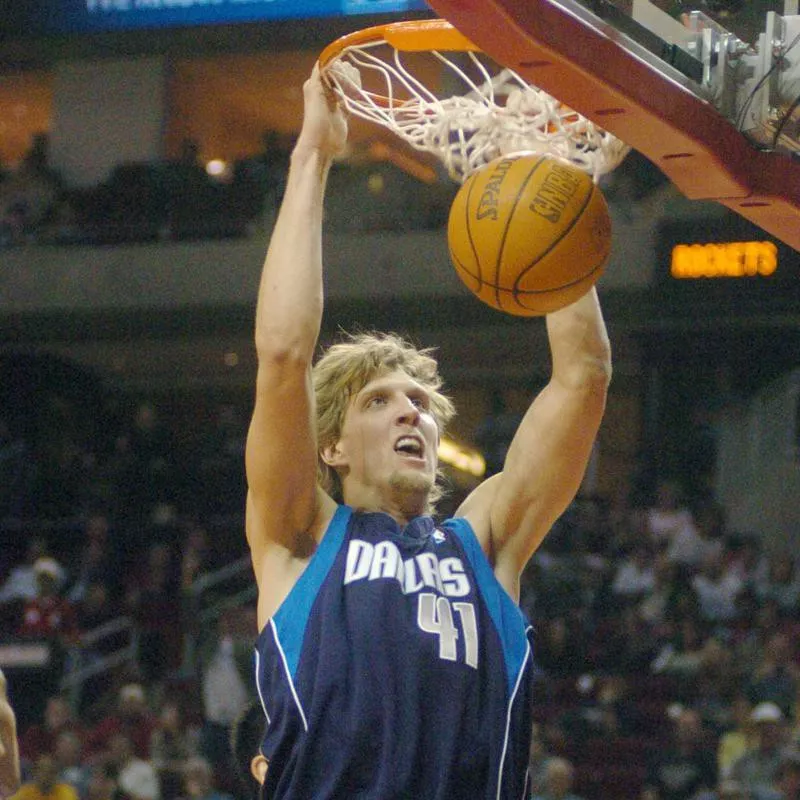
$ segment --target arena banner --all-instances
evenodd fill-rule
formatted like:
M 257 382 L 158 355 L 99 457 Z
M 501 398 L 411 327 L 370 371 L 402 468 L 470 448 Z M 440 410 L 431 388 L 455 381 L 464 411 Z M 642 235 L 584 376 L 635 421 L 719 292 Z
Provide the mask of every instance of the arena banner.
M 230 24 L 276 20 L 319 18 L 355 15 L 393 14 L 428 9 L 423 0 L 30 0 L 22 4 L 25 19 L 18 20 L 26 33 L 43 34 L 118 31 L 199 25 Z

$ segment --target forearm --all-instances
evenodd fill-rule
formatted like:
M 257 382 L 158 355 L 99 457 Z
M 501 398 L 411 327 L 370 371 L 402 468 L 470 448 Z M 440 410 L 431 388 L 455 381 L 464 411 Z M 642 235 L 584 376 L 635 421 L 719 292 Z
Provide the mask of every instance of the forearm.
M 525 414 L 508 450 L 501 479 L 497 482 L 496 491 L 484 501 L 489 504 L 491 545 L 496 573 L 508 591 L 514 591 L 522 570 L 555 521 L 574 498 L 581 484 L 604 411 L 611 370 L 610 346 L 596 294 L 593 290 L 568 307 L 547 315 L 546 321 L 552 356 L 552 377 Z M 471 510 L 472 517 L 480 522 L 479 511 Z
M 586 295 L 565 308 L 547 315 L 547 328 L 551 351 L 553 379 L 567 388 L 577 389 L 599 385 L 606 388 L 611 377 L 611 351 L 609 339 L 596 292 L 593 287 Z
M 284 197 L 270 242 L 260 282 L 256 312 L 256 345 L 260 356 L 274 352 L 299 351 L 310 360 L 321 322 L 323 300 L 322 269 L 322 224 L 324 191 L 331 160 L 319 150 L 298 146 L 293 154 Z

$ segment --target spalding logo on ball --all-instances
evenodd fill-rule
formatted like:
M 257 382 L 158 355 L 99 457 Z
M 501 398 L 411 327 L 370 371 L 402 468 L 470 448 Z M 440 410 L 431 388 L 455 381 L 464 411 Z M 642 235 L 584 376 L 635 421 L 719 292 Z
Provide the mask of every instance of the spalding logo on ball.
M 605 198 L 587 173 L 560 160 L 540 154 L 522 153 L 498 158 L 467 178 L 456 195 L 450 211 L 448 223 L 448 242 L 451 259 L 461 280 L 483 302 L 503 312 L 521 316 L 539 316 L 559 309 L 575 301 L 590 289 L 602 274 L 611 251 L 611 222 Z

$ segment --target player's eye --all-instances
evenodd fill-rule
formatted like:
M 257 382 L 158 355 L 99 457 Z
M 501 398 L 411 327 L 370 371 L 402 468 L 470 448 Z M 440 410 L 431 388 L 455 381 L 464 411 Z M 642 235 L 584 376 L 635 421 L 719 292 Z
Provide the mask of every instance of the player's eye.
M 427 396 L 420 395 L 416 395 L 409 398 L 413 405 L 420 409 L 427 410 L 430 404 Z

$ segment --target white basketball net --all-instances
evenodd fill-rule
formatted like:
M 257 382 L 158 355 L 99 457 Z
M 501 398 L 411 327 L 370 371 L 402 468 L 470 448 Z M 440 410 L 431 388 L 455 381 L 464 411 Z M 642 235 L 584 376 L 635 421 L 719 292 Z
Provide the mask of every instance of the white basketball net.
M 442 82 L 447 88 L 436 94 L 404 62 L 402 53 L 383 40 L 346 47 L 325 69 L 325 75 L 341 103 L 350 113 L 386 127 L 418 150 L 431 153 L 441 159 L 451 177 L 459 182 L 496 157 L 522 151 L 541 152 L 567 161 L 591 174 L 594 180 L 614 169 L 631 149 L 618 139 L 507 68 L 495 68 L 483 55 L 468 51 L 458 56 L 466 60 L 463 70 L 451 55 L 434 50 L 426 51 L 443 65 Z M 372 85 L 377 80 L 383 87 L 374 91 L 361 89 L 368 76 Z M 475 80 L 466 73 L 467 68 L 479 77 Z

